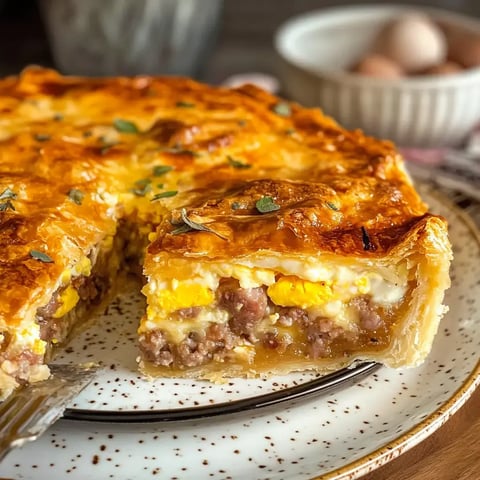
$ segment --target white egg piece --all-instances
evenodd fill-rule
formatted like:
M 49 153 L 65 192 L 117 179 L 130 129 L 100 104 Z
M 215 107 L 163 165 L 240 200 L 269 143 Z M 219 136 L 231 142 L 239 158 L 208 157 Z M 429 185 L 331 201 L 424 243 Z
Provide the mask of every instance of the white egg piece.
M 445 35 L 441 29 L 425 15 L 421 14 L 409 14 L 402 17 L 386 26 L 377 39 L 375 50 L 389 58 L 398 64 L 408 73 L 416 73 L 442 63 L 445 61 L 447 53 L 447 43 Z

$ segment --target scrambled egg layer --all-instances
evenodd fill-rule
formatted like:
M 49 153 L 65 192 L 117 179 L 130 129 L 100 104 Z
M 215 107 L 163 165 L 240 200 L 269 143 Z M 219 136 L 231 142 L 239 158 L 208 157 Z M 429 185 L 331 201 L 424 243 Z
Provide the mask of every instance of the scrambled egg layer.
M 280 306 L 291 306 L 305 309 L 315 307 L 322 306 L 331 301 L 348 299 L 355 295 L 368 293 L 370 289 L 370 282 L 367 276 L 361 276 L 348 282 L 340 284 L 330 281 L 311 282 L 294 276 L 282 276 L 267 287 L 267 294 L 273 303 Z M 214 290 L 208 286 L 189 281 L 181 281 L 173 279 L 166 287 L 156 291 L 151 305 L 149 318 L 159 315 L 163 316 L 180 309 L 199 306 L 206 306 L 212 304 L 215 299 Z M 218 285 L 218 280 L 214 283 Z
M 153 281 L 146 285 L 144 291 L 148 299 L 147 317 L 143 320 L 139 332 L 154 328 L 159 324 L 177 338 L 181 337 L 178 332 L 179 322 L 168 323 L 169 314 L 178 310 L 193 307 L 207 307 L 194 319 L 182 321 L 182 329 L 189 322 L 189 328 L 196 330 L 203 330 L 213 320 L 205 312 L 219 312 L 219 318 L 214 319 L 214 323 L 229 321 L 223 309 L 218 310 L 215 301 L 215 293 L 222 278 L 236 278 L 241 288 L 254 288 L 262 285 L 272 303 L 280 307 L 295 307 L 305 309 L 314 316 L 325 316 L 333 319 L 340 325 L 346 328 L 354 328 L 357 320 L 348 304 L 351 299 L 360 295 L 370 294 L 374 302 L 380 304 L 390 304 L 399 301 L 405 293 L 405 283 L 400 279 L 386 278 L 376 272 L 370 272 L 343 267 L 338 269 L 325 280 L 311 281 L 296 275 L 282 275 L 277 270 L 242 266 L 240 268 L 226 267 L 222 263 L 221 268 L 217 265 L 210 269 L 199 266 L 195 271 L 195 276 L 186 281 L 181 274 L 181 279 L 169 278 L 157 283 Z

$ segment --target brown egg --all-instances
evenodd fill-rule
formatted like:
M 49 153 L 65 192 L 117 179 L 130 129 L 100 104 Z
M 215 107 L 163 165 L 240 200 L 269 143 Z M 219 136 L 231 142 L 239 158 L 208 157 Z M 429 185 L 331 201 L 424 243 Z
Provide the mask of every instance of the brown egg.
M 426 15 L 422 13 L 413 12 L 403 15 L 386 25 L 379 34 L 374 46 L 375 51 L 389 58 L 398 64 L 408 73 L 417 73 L 445 61 L 447 52 L 447 44 L 444 32 Z
M 467 68 L 477 67 L 480 66 L 480 36 L 475 34 L 467 33 L 458 33 L 450 37 L 449 54 L 449 58 Z
M 403 77 L 404 73 L 401 67 L 390 59 L 378 54 L 368 54 L 357 64 L 353 71 L 362 75 L 390 79 Z
M 427 75 L 443 75 L 454 74 L 459 72 L 463 70 L 462 66 L 455 62 L 451 61 L 447 61 L 447 62 L 434 66 L 422 72 Z

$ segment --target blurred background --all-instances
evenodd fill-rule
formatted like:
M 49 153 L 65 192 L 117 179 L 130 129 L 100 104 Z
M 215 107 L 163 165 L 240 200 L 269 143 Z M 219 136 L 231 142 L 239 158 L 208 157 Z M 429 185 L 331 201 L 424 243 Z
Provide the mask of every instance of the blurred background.
M 247 81 L 255 83 L 307 106 L 319 106 L 348 128 L 361 128 L 370 134 L 391 139 L 402 145 L 428 147 L 458 146 L 465 143 L 480 123 L 480 0 L 439 0 L 402 2 L 403 8 L 421 15 L 392 26 L 400 15 L 388 1 L 280 0 L 0 0 L 0 76 L 18 72 L 27 65 L 36 64 L 57 68 L 62 74 L 99 75 L 168 74 L 187 75 L 210 83 L 234 85 Z M 280 48 L 277 34 L 285 23 L 303 13 L 302 20 L 284 32 Z M 328 9 L 349 6 L 347 12 L 330 15 Z M 375 38 L 390 24 L 387 41 Z M 379 46 L 390 45 L 378 59 Z M 421 8 L 440 8 L 439 14 L 428 10 L 422 13 Z M 371 5 L 363 13 L 357 7 Z
M 212 82 L 217 82 L 234 73 L 252 71 L 276 73 L 277 65 L 272 39 L 275 31 L 284 21 L 297 14 L 320 8 L 350 4 L 389 4 L 389 1 L 374 2 L 318 0 L 163 0 L 37 0 L 0 0 L 0 75 L 15 73 L 28 64 L 39 64 L 62 69 L 61 60 L 72 70 L 63 73 L 81 73 L 85 70 L 84 61 L 79 54 L 87 52 L 97 51 L 94 62 L 105 62 L 105 58 L 118 56 L 118 51 L 130 51 L 135 33 L 140 37 L 134 55 L 165 49 L 165 35 L 172 35 L 172 25 L 162 24 L 161 17 L 172 16 L 172 4 L 191 4 L 195 13 L 178 24 L 179 29 L 190 32 L 185 46 L 195 51 L 188 68 L 186 63 L 149 65 L 144 69 L 161 73 L 173 68 L 173 73 L 184 73 Z M 423 5 L 449 9 L 480 18 L 480 0 L 432 0 L 422 2 L 401 2 L 405 4 Z M 92 72 L 102 72 L 102 65 L 92 65 Z M 71 36 L 75 36 L 80 45 L 72 45 Z M 160 17 L 160 22 L 150 13 L 156 10 Z M 119 27 L 115 30 L 108 32 L 108 27 L 113 24 Z M 128 31 L 127 19 L 132 25 L 134 32 Z M 137 10 L 145 10 L 145 3 L 147 7 L 144 18 Z M 105 46 L 105 57 L 97 53 Z M 104 39 L 109 32 L 111 45 Z M 139 32 L 142 24 L 144 31 L 143 37 Z

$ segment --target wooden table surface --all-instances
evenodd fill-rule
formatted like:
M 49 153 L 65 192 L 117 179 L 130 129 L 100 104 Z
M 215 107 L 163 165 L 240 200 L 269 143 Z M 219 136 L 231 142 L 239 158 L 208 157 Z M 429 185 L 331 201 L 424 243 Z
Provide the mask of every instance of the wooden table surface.
M 389 463 L 365 476 L 360 480 L 480 480 L 480 387 L 462 408 L 438 430 L 427 439 Z

